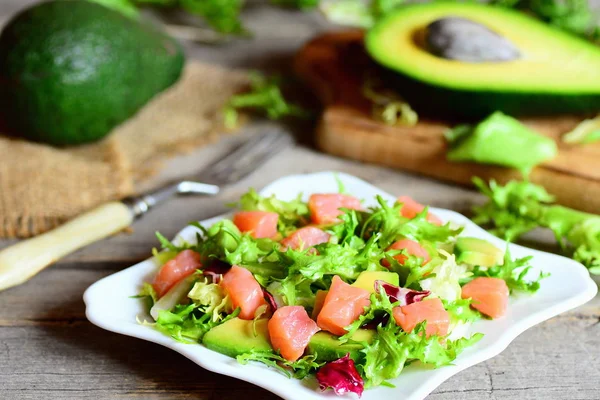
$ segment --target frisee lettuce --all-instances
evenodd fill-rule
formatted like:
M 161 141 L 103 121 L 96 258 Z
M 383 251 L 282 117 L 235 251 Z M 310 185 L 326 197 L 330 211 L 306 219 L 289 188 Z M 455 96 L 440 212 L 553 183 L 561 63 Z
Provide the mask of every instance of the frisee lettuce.
M 274 212 L 279 215 L 278 224 L 278 229 L 284 236 L 301 226 L 306 224 L 310 219 L 309 209 L 306 203 L 302 201 L 300 194 L 296 199 L 289 201 L 285 201 L 278 199 L 273 195 L 268 197 L 260 196 L 254 189 L 250 189 L 248 192 L 241 196 L 240 202 L 232 204 L 244 211 L 261 211 Z
M 376 199 L 380 207 L 372 207 L 369 213 L 364 214 L 365 221 L 362 224 L 360 237 L 366 238 L 376 233 L 380 234 L 380 246 L 386 248 L 400 238 L 408 238 L 419 242 L 426 241 L 433 243 L 441 243 L 446 242 L 451 238 L 457 236 L 463 229 L 462 227 L 454 229 L 450 225 L 450 223 L 438 226 L 427 221 L 428 207 L 411 219 L 401 216 L 402 203 L 397 202 L 390 206 L 379 194 Z
M 241 364 L 246 364 L 251 361 L 260 362 L 276 369 L 285 375 L 289 378 L 293 377 L 299 379 L 303 379 L 314 372 L 326 363 L 316 363 L 317 355 L 315 354 L 307 355 L 295 361 L 291 362 L 272 352 L 262 351 L 253 351 L 251 352 L 242 354 L 237 356 L 237 361 Z
M 482 318 L 482 314 L 478 311 L 471 307 L 472 299 L 458 299 L 452 301 L 442 300 L 444 307 L 448 313 L 450 317 L 452 324 L 456 325 L 460 323 L 471 323 L 476 321 Z
M 540 288 L 540 280 L 549 276 L 549 273 L 540 272 L 537 277 L 533 279 L 527 276 L 532 267 L 528 264 L 533 257 L 531 256 L 516 259 L 512 259 L 508 246 L 504 255 L 504 260 L 503 264 L 494 266 L 487 268 L 475 266 L 472 271 L 472 276 L 466 280 L 463 280 L 463 283 L 478 277 L 491 277 L 503 279 L 506 283 L 510 291 L 520 291 L 534 293 Z
M 436 335 L 427 337 L 425 333 L 426 322 L 421 322 L 410 332 L 406 332 L 393 322 L 377 327 L 377 335 L 372 343 L 364 343 L 364 347 L 361 351 L 365 357 L 364 364 L 357 365 L 365 378 L 365 387 L 377 386 L 389 380 L 398 377 L 406 364 L 415 360 L 437 367 L 450 364 L 464 348 L 473 345 L 483 337 L 482 333 L 477 333 L 468 338 L 460 338 L 456 340 L 445 339 Z
M 456 263 L 455 255 L 439 250 L 441 257 L 433 259 L 427 267 L 431 268 L 432 274 L 419 281 L 421 289 L 431 291 L 434 297 L 438 297 L 443 300 L 450 301 L 455 301 L 461 298 L 461 289 L 460 282 L 469 275 L 467 267 Z
M 576 260 L 585 265 L 591 274 L 600 274 L 600 215 L 590 214 L 554 204 L 554 198 L 541 186 L 525 181 L 511 181 L 502 186 L 492 180 L 487 184 L 479 178 L 474 178 L 473 182 L 483 194 L 488 197 L 488 202 L 482 206 L 474 208 L 474 214 L 473 221 L 487 228 L 493 233 L 510 241 L 514 241 L 524 234 L 538 227 L 550 229 L 554 234 L 560 246 Z
M 238 127 L 239 110 L 244 109 L 249 109 L 263 114 L 271 120 L 276 120 L 288 117 L 308 118 L 311 113 L 299 105 L 292 103 L 284 96 L 282 88 L 283 82 L 282 78 L 276 76 L 268 77 L 258 72 L 254 72 L 249 75 L 250 81 L 250 88 L 248 92 L 237 94 L 230 97 L 223 110 L 224 118 L 224 123 L 227 128 L 232 129 Z
M 183 343 L 198 343 L 209 330 L 218 325 L 238 316 L 240 312 L 239 308 L 235 309 L 231 314 L 225 315 L 219 320 L 213 321 L 211 314 L 204 314 L 199 305 L 194 303 L 190 304 L 180 304 L 175 306 L 171 311 L 165 310 L 160 311 L 156 322 L 153 326 L 160 331 Z
M 339 338 L 340 342 L 348 342 L 356 332 L 364 325 L 370 321 L 384 317 L 384 320 L 389 319 L 393 312 L 393 308 L 399 305 L 399 301 L 391 302 L 383 287 L 380 285 L 379 292 L 371 294 L 370 299 L 370 305 L 365 308 L 365 312 L 361 315 L 351 324 L 344 328 L 347 333 Z
M 158 301 L 158 296 L 154 288 L 150 283 L 144 282 L 141 289 L 136 296 L 130 296 L 133 298 L 144 299 L 146 304 L 146 309 L 149 311 L 154 305 Z
M 232 309 L 231 301 L 220 285 L 208 282 L 206 277 L 195 282 L 194 285 L 187 295 L 198 307 L 204 314 L 210 314 L 213 322 L 219 321 L 222 317 L 223 313 L 226 313 Z

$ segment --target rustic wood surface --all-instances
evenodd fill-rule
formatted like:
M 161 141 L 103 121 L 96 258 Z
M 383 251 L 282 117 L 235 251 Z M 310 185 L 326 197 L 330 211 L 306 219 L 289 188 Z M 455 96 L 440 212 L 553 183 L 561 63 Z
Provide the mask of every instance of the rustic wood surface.
M 225 210 L 223 204 L 234 199 L 250 185 L 259 188 L 276 178 L 288 174 L 327 170 L 340 170 L 356 175 L 392 193 L 411 195 L 423 202 L 460 211 L 465 210 L 482 199 L 471 191 L 409 174 L 323 155 L 304 145 L 280 153 L 250 178 L 214 198 L 186 197 L 176 199 L 156 210 L 135 224 L 133 234 L 119 235 L 83 249 L 43 272 L 26 284 L 0 293 L 0 399 L 109 399 L 118 398 L 161 399 L 234 399 L 239 398 L 270 399 L 276 396 L 244 382 L 210 373 L 171 351 L 159 346 L 105 331 L 90 324 L 85 318 L 82 294 L 89 285 L 99 279 L 146 258 L 156 242 L 153 233 L 156 229 L 171 237 L 188 222 L 213 216 Z M 537 326 L 522 334 L 499 356 L 464 371 L 448 380 L 427 398 L 438 400 L 465 399 L 600 399 L 600 297 L 592 302 Z M 268 67 L 286 62 L 302 42 L 327 26 L 318 15 L 277 12 L 257 7 L 248 14 L 248 25 L 257 34 L 253 41 L 238 41 L 219 48 L 188 44 L 188 54 L 193 57 L 235 66 Z M 165 170 L 152 184 L 198 167 L 227 147 L 226 141 L 172 161 Z M 17 11 L 33 1 L 29 0 L 0 0 L 0 24 Z M 532 243 L 553 251 L 549 236 L 539 234 L 529 236 Z M 11 245 L 11 241 L 2 241 L 0 247 Z M 312 134 L 307 129 L 303 136 L 308 137 Z M 263 129 L 258 123 L 252 129 Z

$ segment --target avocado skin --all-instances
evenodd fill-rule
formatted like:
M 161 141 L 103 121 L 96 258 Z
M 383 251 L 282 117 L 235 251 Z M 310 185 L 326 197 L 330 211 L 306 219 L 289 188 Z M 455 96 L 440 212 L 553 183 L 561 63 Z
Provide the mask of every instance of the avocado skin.
M 155 95 L 171 85 L 179 78 L 184 62 L 183 52 L 177 42 L 150 26 L 145 25 L 98 4 L 85 1 L 60 0 L 38 4 L 17 15 L 5 28 L 0 37 L 0 93 L 6 101 L 4 108 L 9 128 L 16 134 L 30 139 L 55 145 L 71 145 L 94 141 L 103 137 L 113 128 L 130 117 Z
M 398 73 L 382 66 L 376 67 L 383 79 L 391 88 L 395 88 L 401 95 L 420 115 L 438 118 L 447 118 L 453 120 L 479 120 L 488 116 L 496 111 L 501 111 L 506 114 L 517 117 L 554 115 L 563 114 L 590 114 L 600 111 L 600 94 L 595 95 L 571 93 L 567 94 L 500 92 L 485 90 L 478 91 L 450 89 L 426 83 Z

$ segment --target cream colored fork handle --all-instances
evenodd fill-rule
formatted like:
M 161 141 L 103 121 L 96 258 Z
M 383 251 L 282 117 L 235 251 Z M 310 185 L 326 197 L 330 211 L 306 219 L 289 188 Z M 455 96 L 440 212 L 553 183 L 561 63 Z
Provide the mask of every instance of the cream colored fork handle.
M 106 237 L 123 229 L 131 224 L 134 217 L 128 206 L 120 202 L 111 202 L 100 206 L 78 217 L 51 231 L 27 240 L 22 241 L 12 246 L 0 251 L 0 291 L 21 284 L 29 279 L 48 266 L 62 257 L 82 247 Z

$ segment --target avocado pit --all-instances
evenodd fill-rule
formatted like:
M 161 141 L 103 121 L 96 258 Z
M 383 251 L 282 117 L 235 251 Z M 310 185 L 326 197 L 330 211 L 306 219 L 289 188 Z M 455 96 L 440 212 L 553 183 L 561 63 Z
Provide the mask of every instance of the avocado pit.
M 462 17 L 445 17 L 430 23 L 425 30 L 425 42 L 429 51 L 437 56 L 451 60 L 474 63 L 491 62 L 504 62 L 519 59 L 521 55 L 517 47 L 506 38 L 481 24 Z

